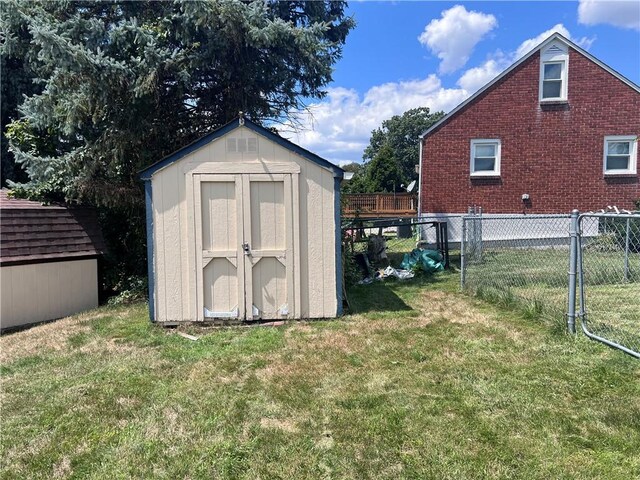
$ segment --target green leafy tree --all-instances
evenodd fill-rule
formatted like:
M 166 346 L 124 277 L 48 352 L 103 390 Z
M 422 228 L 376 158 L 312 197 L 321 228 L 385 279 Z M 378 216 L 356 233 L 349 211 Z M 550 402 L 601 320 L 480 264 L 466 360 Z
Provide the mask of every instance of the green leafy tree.
M 352 162 L 342 166 L 341 168 L 347 172 L 350 172 L 355 174 L 359 173 L 362 169 L 363 165 L 360 163 L 354 162 Z
M 19 115 L 8 124 L 5 131 L 11 151 L 31 180 L 17 189 L 25 193 L 93 204 L 102 209 L 108 229 L 105 233 L 122 269 L 144 273 L 144 201 L 138 171 L 236 117 L 239 111 L 258 123 L 284 120 L 288 112 L 305 106 L 302 99 L 325 96 L 324 87 L 331 81 L 332 67 L 341 55 L 346 36 L 355 23 L 344 15 L 345 2 L 263 1 L 220 0 L 173 2 L 144 1 L 130 2 L 30 2 L 13 0 L 3 3 L 0 17 L 2 36 L 0 50 L 8 79 L 16 75 L 33 76 L 37 89 L 19 100 Z M 21 90 L 15 89 L 9 94 L 14 100 Z
M 347 172 L 353 173 L 353 177 L 349 180 L 343 181 L 341 185 L 341 192 L 345 194 L 354 193 L 359 193 L 367 190 L 364 186 L 365 176 L 365 171 L 363 163 L 352 162 L 341 167 Z
M 397 115 L 383 122 L 381 127 L 373 130 L 370 140 L 370 144 L 366 147 L 363 157 L 366 163 L 372 161 L 381 150 L 387 146 L 391 148 L 400 168 L 403 183 L 407 184 L 412 180 L 418 178 L 414 168 L 419 161 L 419 136 L 427 129 L 444 116 L 443 112 L 430 113 L 429 108 L 421 107 L 406 111 L 401 115 Z
M 395 156 L 395 152 L 389 144 L 384 144 L 376 153 L 372 160 L 366 166 L 366 172 L 364 176 L 364 193 L 385 192 L 399 192 L 403 191 L 401 185 L 403 182 L 403 177 L 398 160 Z

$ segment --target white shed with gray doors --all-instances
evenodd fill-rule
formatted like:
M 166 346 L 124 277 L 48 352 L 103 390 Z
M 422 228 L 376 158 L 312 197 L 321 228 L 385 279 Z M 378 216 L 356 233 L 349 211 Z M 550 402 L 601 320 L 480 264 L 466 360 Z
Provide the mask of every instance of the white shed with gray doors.
M 335 317 L 341 314 L 342 301 L 341 292 L 340 185 L 344 172 L 338 167 L 247 119 L 239 118 L 141 172 L 146 192 L 150 314 L 152 321 L 163 322 L 207 321 L 217 319 L 261 320 Z

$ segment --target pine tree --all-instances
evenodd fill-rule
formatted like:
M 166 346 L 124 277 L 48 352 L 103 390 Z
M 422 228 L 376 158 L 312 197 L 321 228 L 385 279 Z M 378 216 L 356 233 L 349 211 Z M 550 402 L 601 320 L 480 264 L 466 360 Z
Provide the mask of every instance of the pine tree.
M 120 230 L 131 230 L 137 242 L 116 238 L 122 251 L 136 243 L 137 271 L 144 271 L 143 196 L 138 171 L 236 117 L 241 110 L 255 122 L 284 121 L 288 112 L 303 107 L 303 98 L 322 97 L 353 21 L 344 16 L 345 2 L 261 1 L 220 0 L 175 2 L 143 1 L 123 1 L 31 2 L 14 0 L 3 3 L 0 19 L 3 35 L 0 50 L 8 77 L 21 72 L 26 64 L 37 88 L 18 102 L 20 115 L 7 126 L 5 133 L 16 160 L 25 168 L 31 180 L 20 188 L 31 193 L 97 205 L 103 209 L 110 225 L 121 218 Z
M 384 146 L 388 145 L 392 150 L 399 164 L 403 182 L 407 184 L 418 177 L 414 167 L 419 162 L 419 136 L 432 125 L 444 116 L 443 112 L 430 113 L 429 108 L 421 107 L 406 111 L 401 115 L 396 115 L 384 121 L 381 126 L 372 132 L 370 143 L 365 150 L 363 157 L 366 162 L 372 160 Z
M 364 182 L 365 193 L 386 192 L 398 192 L 403 191 L 401 186 L 403 181 L 402 172 L 398 161 L 394 154 L 393 150 L 389 144 L 384 144 L 377 152 L 373 159 L 366 165 L 366 172 Z

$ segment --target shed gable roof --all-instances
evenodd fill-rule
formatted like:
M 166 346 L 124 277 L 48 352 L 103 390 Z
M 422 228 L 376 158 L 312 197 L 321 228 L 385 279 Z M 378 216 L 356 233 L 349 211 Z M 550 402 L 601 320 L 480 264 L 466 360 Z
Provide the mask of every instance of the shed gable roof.
M 104 252 L 105 246 L 95 211 L 88 208 L 69 208 L 57 205 L 43 205 L 38 202 L 10 198 L 4 188 L 0 193 L 0 265 L 4 266 L 21 264 L 94 257 Z
M 587 58 L 624 83 L 640 94 L 640 87 L 571 41 L 559 33 L 554 33 L 526 54 L 464 101 L 441 119 L 421 134 L 419 138 L 423 138 L 447 122 L 453 117 L 462 111 L 476 99 L 527 60 L 541 50 L 554 41 L 559 41 L 570 47 Z
M 140 172 L 140 178 L 143 180 L 150 180 L 154 173 L 180 160 L 195 151 L 234 130 L 243 126 L 248 128 L 259 135 L 299 155 L 304 158 L 321 166 L 333 172 L 335 177 L 342 179 L 344 175 L 344 170 L 336 165 L 265 128 L 243 117 L 241 117 L 230 122 L 216 130 L 171 154 L 163 159 L 153 164 Z

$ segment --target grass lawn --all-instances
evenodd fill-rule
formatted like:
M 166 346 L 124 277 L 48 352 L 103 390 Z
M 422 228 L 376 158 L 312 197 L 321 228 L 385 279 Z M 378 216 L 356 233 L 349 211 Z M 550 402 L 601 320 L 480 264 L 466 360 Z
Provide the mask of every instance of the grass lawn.
M 370 479 L 422 478 L 628 479 L 640 476 L 640 361 L 581 337 L 569 337 L 550 325 L 457 293 L 458 275 L 443 273 L 434 278 L 356 287 L 349 293 L 354 313 L 336 321 L 294 322 L 281 327 L 212 329 L 192 328 L 184 329 L 201 337 L 195 342 L 149 324 L 145 305 L 102 309 L 0 338 L 2 440 L 1 444 L 2 478 L 125 478 Z
M 567 312 L 568 279 L 568 249 L 495 249 L 486 251 L 481 262 L 471 262 L 467 267 L 466 285 L 470 291 L 479 291 L 482 296 L 504 303 L 514 303 L 537 312 L 562 326 Z M 584 258 L 586 307 L 589 315 L 589 327 L 592 332 L 636 350 L 640 349 L 640 308 L 637 303 L 640 296 L 640 254 L 631 254 L 629 260 L 629 281 L 624 280 L 624 256 L 619 252 L 605 252 L 587 251 Z

